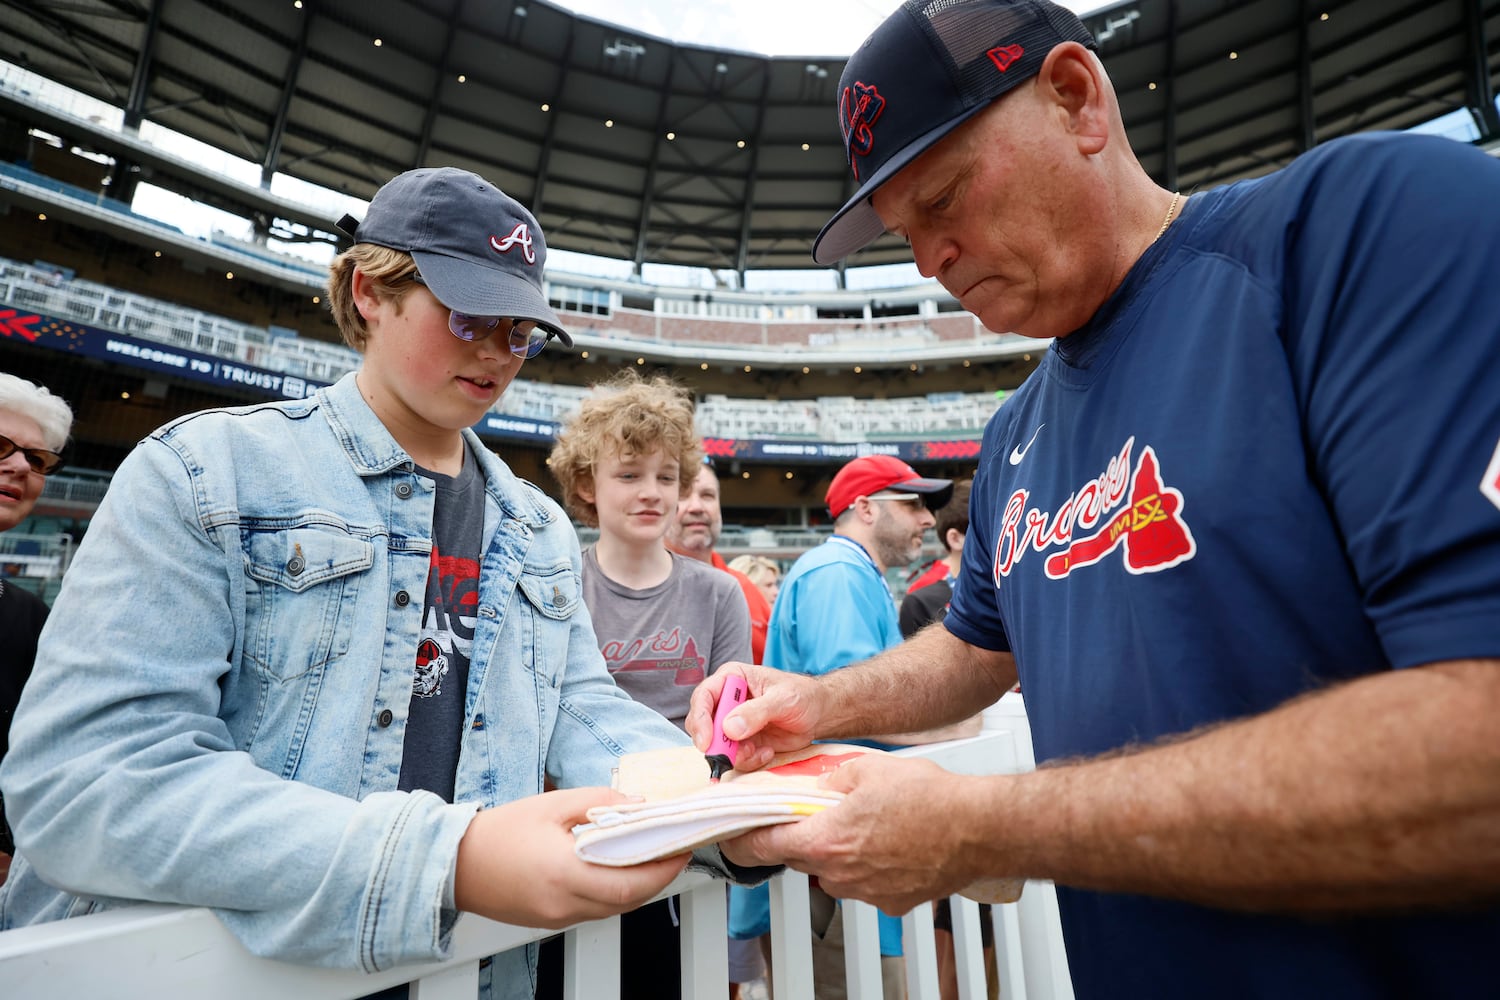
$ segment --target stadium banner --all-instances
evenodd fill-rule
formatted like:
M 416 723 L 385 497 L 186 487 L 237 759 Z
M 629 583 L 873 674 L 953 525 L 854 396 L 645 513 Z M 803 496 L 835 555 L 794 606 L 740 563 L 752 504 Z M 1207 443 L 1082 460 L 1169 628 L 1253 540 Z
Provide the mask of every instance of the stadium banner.
M 550 421 L 490 412 L 480 421 L 473 426 L 474 432 L 482 437 L 491 437 L 526 440 L 536 443 L 549 443 L 554 441 L 562 427 L 559 423 Z
M 327 383 L 170 346 L 58 318 L 0 307 L 0 338 L 42 348 L 114 362 L 151 372 L 229 387 L 259 390 L 271 398 L 303 398 Z M 852 443 L 809 440 L 786 440 L 709 437 L 703 440 L 704 451 L 717 461 L 745 460 L 765 464 L 838 464 L 869 454 L 892 455 L 909 462 L 962 461 L 977 458 L 980 440 L 908 440 Z M 490 412 L 472 428 L 481 437 L 547 444 L 554 440 L 562 427 L 558 422 Z
M 0 308 L 0 337 L 62 352 L 114 362 L 156 373 L 175 376 L 225 387 L 240 387 L 262 391 L 275 398 L 303 398 L 325 383 L 171 346 L 44 315 L 20 313 L 12 308 Z
M 741 460 L 770 464 L 816 464 L 843 463 L 858 457 L 877 454 L 894 456 L 908 462 L 960 461 L 978 458 L 980 439 L 944 440 L 894 440 L 856 443 L 801 440 L 797 441 L 706 437 L 702 442 L 705 453 L 717 462 Z

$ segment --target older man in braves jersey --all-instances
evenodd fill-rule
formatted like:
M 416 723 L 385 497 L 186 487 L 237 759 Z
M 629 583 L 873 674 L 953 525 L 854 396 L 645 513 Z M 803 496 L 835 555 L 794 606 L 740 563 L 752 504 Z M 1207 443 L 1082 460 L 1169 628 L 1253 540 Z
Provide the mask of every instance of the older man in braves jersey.
M 1084 998 L 1492 996 L 1500 972 L 1500 562 L 1500 310 L 1500 164 L 1461 143 L 1425 137 L 1366 135 L 1328 142 L 1267 177 L 1183 197 L 1154 184 L 1130 151 L 1114 93 L 1083 24 L 1046 0 L 909 0 L 851 57 L 841 86 L 863 95 L 843 122 L 861 187 L 818 238 L 814 257 L 832 263 L 888 230 L 989 329 L 1053 340 L 1042 365 L 986 428 L 960 576 L 945 623 L 863 664 L 815 679 L 746 667 L 753 695 L 725 724 L 746 765 L 802 741 L 949 722 L 1022 680 L 1038 757 L 1054 764 L 1022 776 L 956 777 L 922 761 L 864 760 L 842 767 L 831 784 L 850 794 L 836 811 L 735 841 L 735 857 L 785 861 L 819 876 L 824 889 L 899 912 L 986 875 L 1055 879 L 1076 994 Z M 723 675 L 700 687 L 689 726 L 702 746 Z

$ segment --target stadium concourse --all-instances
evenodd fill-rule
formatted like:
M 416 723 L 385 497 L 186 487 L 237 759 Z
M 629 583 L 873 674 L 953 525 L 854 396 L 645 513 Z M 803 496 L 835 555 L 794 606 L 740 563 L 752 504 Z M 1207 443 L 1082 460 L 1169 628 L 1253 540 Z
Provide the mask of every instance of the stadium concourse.
M 895 453 L 929 476 L 971 475 L 983 423 L 1032 369 L 1046 345 L 984 330 L 935 283 L 882 287 L 861 273 L 908 258 L 899 240 L 883 239 L 807 291 L 810 238 L 849 188 L 830 96 L 843 59 L 776 58 L 674 43 L 531 0 L 524 4 L 266 4 L 244 0 L 158 0 L 135 6 L 8 4 L 0 69 L 0 369 L 44 383 L 71 402 L 78 416 L 67 472 L 54 478 L 25 533 L 37 540 L 79 537 L 112 472 L 135 441 L 168 419 L 203 407 L 299 396 L 353 368 L 322 302 L 323 263 L 336 248 L 335 221 L 390 176 L 412 166 L 453 164 L 477 170 L 535 209 L 555 251 L 547 291 L 578 343 L 537 357 L 477 431 L 521 475 L 556 493 L 544 464 L 554 431 L 591 385 L 623 365 L 667 373 L 694 389 L 700 427 L 723 480 L 726 552 L 753 550 L 787 558 L 819 539 L 828 477 L 854 454 Z M 1268 171 L 1321 140 L 1356 130 L 1415 127 L 1438 117 L 1457 139 L 1493 147 L 1500 133 L 1494 85 L 1500 60 L 1500 3 L 1375 0 L 1317 5 L 1295 0 L 1228 5 L 1206 0 L 1117 3 L 1085 18 L 1111 68 L 1141 161 L 1164 182 L 1189 191 Z M 197 232 L 148 211 L 146 194 L 175 198 L 192 218 L 218 220 Z M 619 266 L 582 274 L 583 253 Z

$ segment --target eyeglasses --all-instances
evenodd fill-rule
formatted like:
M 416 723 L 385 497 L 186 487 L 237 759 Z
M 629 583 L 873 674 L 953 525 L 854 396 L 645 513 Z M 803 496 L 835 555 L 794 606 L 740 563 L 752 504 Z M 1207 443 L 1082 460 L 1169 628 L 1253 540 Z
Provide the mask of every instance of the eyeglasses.
M 915 493 L 906 492 L 904 493 L 883 493 L 866 496 L 866 499 L 873 501 L 890 501 L 899 502 L 912 507 L 923 505 L 920 495 Z
M 7 437 L 0 435 L 0 460 L 8 458 L 16 452 L 21 452 L 32 471 L 45 476 L 56 472 L 63 466 L 64 460 L 59 454 L 44 449 L 23 447 Z
M 883 493 L 876 495 L 865 496 L 865 499 L 872 502 L 884 501 L 893 503 L 910 511 L 919 512 L 927 509 L 926 504 L 920 495 L 913 493 Z
M 530 359 L 538 355 L 555 336 L 552 332 L 542 329 L 533 321 L 517 321 L 508 317 L 476 316 L 450 309 L 448 324 L 451 333 L 460 340 L 472 343 L 482 341 L 501 328 L 502 324 L 510 324 L 506 332 L 511 353 L 523 359 Z M 418 272 L 411 272 L 409 279 L 425 286 L 426 282 Z

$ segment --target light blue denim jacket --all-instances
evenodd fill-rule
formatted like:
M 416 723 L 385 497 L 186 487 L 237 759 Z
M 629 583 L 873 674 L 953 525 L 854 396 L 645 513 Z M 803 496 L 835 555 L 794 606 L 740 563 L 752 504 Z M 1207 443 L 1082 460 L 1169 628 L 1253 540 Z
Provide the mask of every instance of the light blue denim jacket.
M 0 895 L 0 929 L 55 919 L 139 899 L 209 906 L 254 953 L 308 963 L 373 970 L 443 956 L 454 921 L 452 877 L 458 843 L 476 809 L 539 793 L 548 777 L 559 787 L 606 785 L 618 754 L 685 742 L 678 729 L 618 690 L 603 665 L 582 595 L 576 534 L 558 507 L 465 432 L 485 478 L 484 546 L 463 740 L 452 806 L 431 793 L 397 792 L 431 543 L 434 489 L 365 404 L 351 376 L 305 400 L 212 411 L 180 418 L 144 440 L 122 464 L 66 576 L 14 723 L 0 779 L 20 854 Z M 486 969 L 497 997 L 529 997 L 533 973 L 525 953 L 511 952 Z

